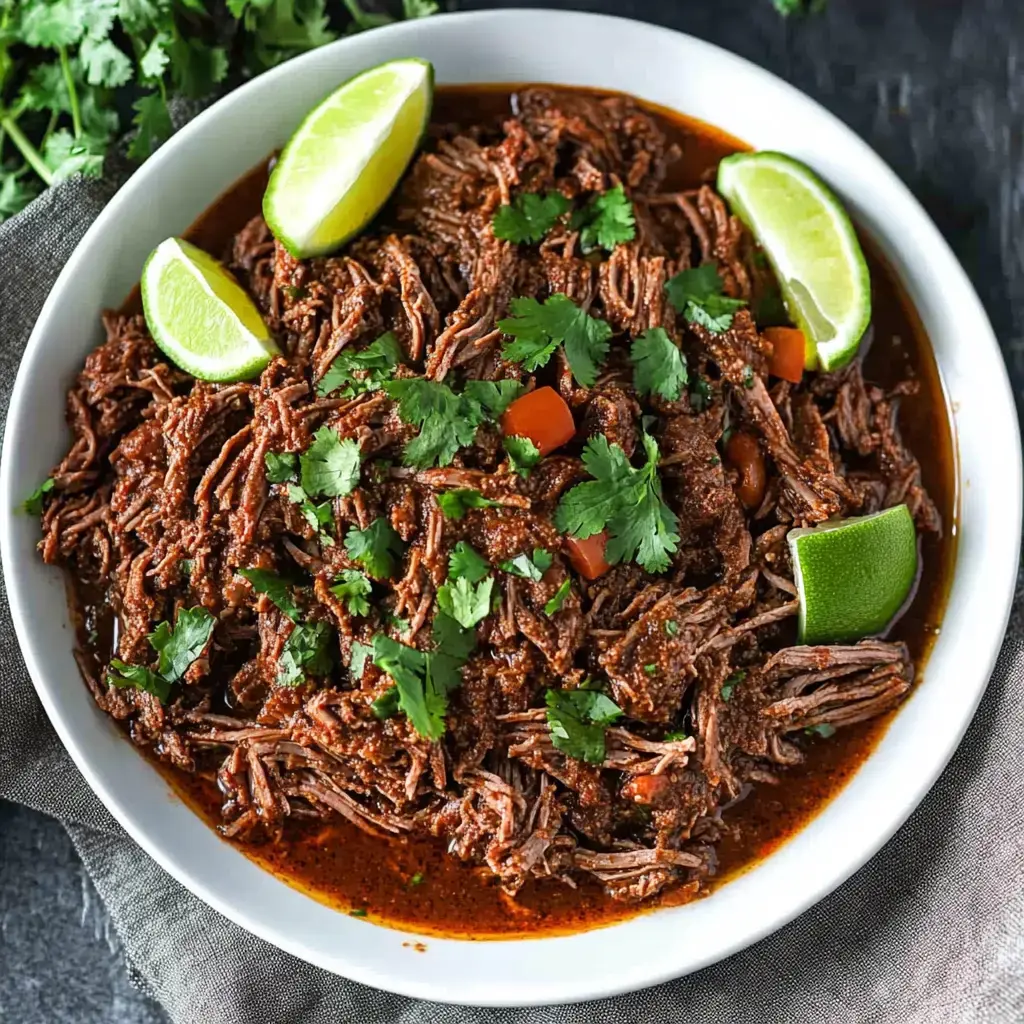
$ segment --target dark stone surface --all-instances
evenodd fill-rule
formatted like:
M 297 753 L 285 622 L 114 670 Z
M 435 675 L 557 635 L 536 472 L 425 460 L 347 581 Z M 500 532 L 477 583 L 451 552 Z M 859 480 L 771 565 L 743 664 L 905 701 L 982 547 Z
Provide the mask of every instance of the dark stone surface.
M 462 1 L 460 10 L 506 6 L 567 8 L 619 14 L 656 22 L 705 38 L 767 67 L 823 103 L 872 144 L 918 196 L 956 251 L 981 295 L 1007 357 L 1019 406 L 1024 398 L 1024 64 L 1024 5 L 1018 0 L 832 0 L 826 14 L 784 21 L 767 0 L 578 0 L 502 3 Z M 0 803 L 0 1020 L 31 1024 L 155 1024 L 166 1019 L 158 1007 L 132 987 L 115 937 L 64 830 L 55 822 L 22 808 Z

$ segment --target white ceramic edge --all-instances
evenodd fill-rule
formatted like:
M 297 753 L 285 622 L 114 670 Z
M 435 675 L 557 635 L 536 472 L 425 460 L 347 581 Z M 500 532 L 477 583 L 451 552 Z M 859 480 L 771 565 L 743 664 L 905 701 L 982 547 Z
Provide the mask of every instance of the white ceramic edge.
M 944 240 L 913 197 L 876 155 L 830 114 L 767 72 L 710 44 L 657 27 L 604 16 L 531 10 L 479 12 L 401 24 L 336 43 L 269 72 L 221 100 L 175 136 L 116 195 L 80 243 L 44 306 L 26 351 L 13 392 L 0 474 L 0 546 L 15 630 L 40 698 L 60 737 L 90 785 L 136 842 L 182 884 L 234 922 L 302 959 L 362 982 L 414 997 L 476 1005 L 533 1005 L 604 997 L 670 979 L 721 959 L 780 927 L 843 882 L 888 839 L 925 795 L 952 754 L 970 721 L 995 662 L 1011 605 L 1020 543 L 1021 461 L 1016 414 L 1002 358 L 980 302 Z M 841 794 L 782 850 L 708 899 L 575 936 L 493 943 L 427 938 L 429 955 L 405 955 L 400 944 L 409 934 L 353 921 L 290 889 L 220 841 L 172 797 L 154 814 L 153 793 L 171 792 L 94 707 L 77 678 L 55 680 L 43 666 L 49 660 L 70 661 L 66 651 L 54 653 L 52 621 L 63 584 L 41 574 L 33 550 L 35 525 L 12 510 L 47 469 L 24 454 L 33 427 L 48 441 L 47 417 L 31 408 L 33 376 L 46 373 L 51 330 L 60 324 L 60 297 L 89 272 L 91 252 L 127 209 L 132 209 L 147 247 L 147 209 L 159 223 L 162 179 L 185 191 L 180 229 L 245 168 L 217 169 L 199 144 L 216 125 L 259 102 L 272 112 L 278 85 L 288 81 L 290 94 L 303 91 L 302 75 L 324 81 L 329 68 L 354 68 L 404 53 L 436 59 L 440 81 L 543 80 L 622 88 L 654 101 L 666 102 L 659 70 L 676 58 L 680 74 L 729 79 L 738 90 L 736 107 L 724 112 L 698 91 L 684 109 L 756 145 L 807 154 L 818 171 L 849 197 L 849 157 L 871 185 L 870 202 L 850 205 L 893 263 L 934 337 L 959 429 L 964 458 L 958 564 L 944 630 L 933 651 L 928 674 L 867 763 Z M 603 67 L 574 64 L 564 47 L 585 45 L 607 56 Z M 767 95 L 778 118 L 789 115 L 794 123 L 768 127 L 756 114 Z M 516 74 L 515 43 L 530 39 L 529 70 Z M 949 339 L 953 312 L 971 353 L 961 355 Z M 451 49 L 460 39 L 475 45 L 473 71 L 463 70 L 468 57 Z M 187 152 L 197 185 L 181 184 L 179 161 Z M 985 443 L 1001 437 L 1007 447 L 986 457 Z M 897 237 L 881 222 L 888 210 L 901 227 Z M 816 135 L 809 149 L 795 133 L 801 125 Z M 33 622 L 49 607 L 51 625 L 38 630 Z M 908 766 L 906 774 L 885 775 L 885 765 Z M 462 70 L 448 76 L 446 63 Z

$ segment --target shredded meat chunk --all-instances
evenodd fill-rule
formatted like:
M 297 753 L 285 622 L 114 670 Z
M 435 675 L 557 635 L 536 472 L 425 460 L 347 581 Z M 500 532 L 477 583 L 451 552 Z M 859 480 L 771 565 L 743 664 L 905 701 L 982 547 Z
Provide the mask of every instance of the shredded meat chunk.
M 219 253 L 251 295 L 281 350 L 256 380 L 221 385 L 193 379 L 165 360 L 138 314 L 109 313 L 105 335 L 68 392 L 66 418 L 73 440 L 43 500 L 41 555 L 69 572 L 101 633 L 78 652 L 82 672 L 98 704 L 156 756 L 219 785 L 223 835 L 244 843 L 287 842 L 296 819 L 341 819 L 386 844 L 420 833 L 439 837 L 451 855 L 495 876 L 510 896 L 535 879 L 595 880 L 614 898 L 637 902 L 674 889 L 676 899 L 700 895 L 715 871 L 714 844 L 729 827 L 722 810 L 804 757 L 814 737 L 884 713 L 902 701 L 915 677 L 906 645 L 872 638 L 849 646 L 796 646 L 797 591 L 785 537 L 790 528 L 907 503 L 921 533 L 940 533 L 944 525 L 899 430 L 899 403 L 917 384 L 885 389 L 865 381 L 861 363 L 793 385 L 769 380 L 771 348 L 750 310 L 770 275 L 744 228 L 709 184 L 673 192 L 667 176 L 680 154 L 655 118 L 630 99 L 529 87 L 502 119 L 472 126 L 438 126 L 372 230 L 331 256 L 297 260 L 255 215 Z M 436 466 L 410 465 L 402 453 L 420 431 L 370 370 L 337 388 L 331 371 L 387 333 L 402 355 L 388 376 L 463 389 L 467 381 L 555 387 L 573 413 L 577 437 L 527 470 L 510 462 L 495 415 Z M 585 578 L 554 514 L 569 489 L 589 477 L 582 456 L 587 440 L 601 434 L 638 467 L 647 434 L 658 444 L 657 493 L 678 520 L 678 543 L 663 573 L 624 558 L 598 579 Z M 567 346 L 529 372 L 506 356 L 500 324 L 518 295 L 543 301 L 558 293 L 610 326 L 608 357 L 584 387 Z M 577 207 L 619 185 L 633 205 L 636 235 L 608 251 L 585 247 L 577 221 L 565 217 L 533 245 L 496 237 L 493 215 L 526 193 L 557 193 Z M 107 681 L 112 658 L 151 674 L 164 671 L 152 638 L 185 609 L 205 609 L 214 624 L 210 640 L 169 684 L 169 699 Z M 469 651 L 452 670 L 437 638 L 457 613 L 440 612 L 453 562 L 471 548 L 490 580 L 479 615 L 461 626 Z M 726 295 L 748 303 L 715 331 L 671 307 L 665 285 L 675 274 L 714 264 Z M 327 427 L 359 455 L 356 485 L 312 501 L 296 464 Z M 660 331 L 681 351 L 690 386 L 671 398 L 642 385 L 629 356 L 638 336 Z M 768 481 L 760 508 L 746 508 L 737 496 L 740 471 L 722 458 L 728 436 L 741 428 L 765 453 Z M 549 694 L 557 691 L 618 709 L 612 719 L 586 727 L 589 747 L 570 750 L 555 728 Z M 430 669 L 422 714 L 441 704 L 437 729 L 420 731 L 401 671 L 375 653 L 374 641 L 405 645 L 405 657 Z M 353 535 L 385 530 L 395 540 L 381 566 L 358 560 Z M 327 637 L 317 669 L 300 660 L 313 635 Z M 258 583 L 260 573 L 278 576 L 285 595 Z

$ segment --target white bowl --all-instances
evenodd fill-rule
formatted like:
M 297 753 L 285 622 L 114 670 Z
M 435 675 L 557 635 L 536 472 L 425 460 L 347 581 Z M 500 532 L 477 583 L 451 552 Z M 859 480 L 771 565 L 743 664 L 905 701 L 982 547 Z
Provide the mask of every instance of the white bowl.
M 682 975 L 733 953 L 788 921 L 840 884 L 885 842 L 924 796 L 956 747 L 980 699 L 998 651 L 1011 604 L 1019 545 L 1021 474 L 1017 420 L 999 349 L 978 298 L 945 242 L 910 193 L 872 151 L 835 118 L 776 77 L 726 52 L 687 36 L 625 20 L 571 13 L 507 11 L 437 17 L 366 33 L 310 53 L 254 80 L 210 108 L 159 150 L 117 194 L 82 240 L 43 308 L 20 369 L 9 411 L 0 480 L 0 541 L 14 624 L 33 681 L 55 728 L 90 785 L 132 837 L 177 880 L 234 922 L 304 960 L 359 981 L 415 997 L 470 1004 L 525 1005 L 602 997 Z M 945 622 L 920 685 L 855 778 L 813 822 L 770 858 L 704 900 L 575 936 L 498 942 L 427 939 L 429 956 L 404 948 L 408 934 L 354 920 L 312 900 L 260 869 L 195 817 L 96 707 L 75 666 L 61 574 L 37 558 L 38 523 L 16 509 L 65 451 L 64 394 L 87 352 L 99 341 L 99 311 L 119 304 L 138 278 L 145 256 L 165 236 L 181 232 L 223 191 L 287 137 L 310 106 L 352 73 L 387 59 L 413 54 L 435 62 L 439 83 L 539 81 L 619 89 L 703 119 L 760 148 L 783 150 L 809 163 L 835 187 L 901 278 L 932 340 L 954 412 L 962 483 L 958 557 Z

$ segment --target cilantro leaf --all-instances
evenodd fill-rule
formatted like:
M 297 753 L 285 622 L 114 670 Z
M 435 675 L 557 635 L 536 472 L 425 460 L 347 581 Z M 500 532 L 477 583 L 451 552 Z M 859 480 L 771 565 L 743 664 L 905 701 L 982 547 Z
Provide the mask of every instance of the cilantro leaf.
M 544 610 L 546 615 L 550 617 L 557 613 L 561 608 L 571 589 L 571 582 L 570 578 L 566 578 L 552 597 L 545 605 Z
M 326 546 L 331 546 L 334 542 L 331 534 L 334 523 L 333 508 L 330 501 L 317 504 L 312 501 L 301 486 L 294 484 L 288 484 L 287 491 L 289 499 L 300 506 L 300 510 L 303 516 L 312 529 L 318 533 L 321 543 Z
M 474 402 L 480 406 L 487 418 L 497 420 L 524 389 L 523 385 L 516 380 L 505 379 L 497 381 L 471 380 L 466 382 L 463 394 L 469 401 Z
M 44 497 L 54 489 L 55 485 L 54 479 L 48 476 L 32 493 L 23 503 L 23 509 L 27 514 L 36 516 L 41 515 L 44 505 Z
M 634 384 L 640 395 L 657 394 L 669 401 L 679 400 L 684 385 L 688 382 L 688 374 L 685 360 L 681 352 L 663 328 L 655 327 L 636 338 L 631 347 L 630 356 L 634 366 Z
M 366 662 L 368 658 L 372 659 L 373 649 L 372 645 L 364 644 L 357 640 L 352 643 L 349 667 L 350 675 L 355 680 L 359 680 L 362 676 L 364 672 Z
M 269 483 L 285 483 L 295 479 L 298 471 L 298 457 L 293 453 L 279 453 L 267 451 L 265 455 L 266 476 Z
M 381 386 L 398 403 L 401 420 L 419 427 L 419 434 L 405 447 L 404 464 L 418 468 L 450 465 L 457 450 L 472 444 L 476 436 L 477 429 L 486 417 L 479 403 L 465 396 L 456 395 L 446 384 L 421 378 L 404 378 L 386 382 Z
M 102 171 L 105 140 L 94 139 L 86 135 L 76 138 L 68 129 L 59 129 L 48 137 L 43 147 L 43 159 L 52 172 L 52 179 L 55 183 L 76 174 L 81 174 L 88 177 L 98 177 Z
M 623 715 L 621 709 L 603 693 L 592 690 L 556 690 L 550 689 L 546 691 L 547 720 L 552 741 L 556 748 L 570 756 L 591 763 L 603 763 L 606 754 L 605 729 Z
M 454 489 L 448 491 L 435 494 L 435 499 L 445 517 L 455 519 L 462 519 L 469 509 L 495 507 L 500 507 L 500 503 L 483 497 L 478 491 L 471 489 Z
M 139 62 L 139 66 L 144 78 L 154 80 L 161 79 L 170 58 L 167 48 L 171 41 L 170 37 L 167 33 L 159 32 L 153 38 Z
M 378 517 L 364 531 L 352 527 L 345 536 L 344 545 L 349 556 L 364 567 L 369 576 L 375 579 L 388 579 L 395 573 L 397 559 L 404 555 L 404 547 L 399 536 L 383 517 Z
M 449 557 L 449 577 L 455 579 L 466 578 L 471 585 L 477 583 L 487 575 L 490 567 L 488 562 L 466 541 L 459 541 L 454 547 Z
M 510 462 L 515 472 L 524 478 L 528 477 L 531 470 L 541 459 L 540 451 L 531 439 L 523 436 L 511 435 L 503 438 L 503 446 L 509 456 Z
M 22 9 L 20 30 L 22 38 L 28 46 L 53 49 L 71 47 L 82 38 L 84 27 L 80 14 L 80 8 L 76 0 L 55 0 L 51 3 L 28 3 L 21 5 Z
M 586 538 L 607 529 L 609 536 L 605 556 L 610 564 L 633 559 L 650 572 L 665 572 L 670 566 L 670 555 L 676 551 L 679 541 L 677 516 L 663 501 L 657 469 L 659 450 L 654 439 L 645 432 L 642 437 L 647 461 L 643 468 L 637 470 L 629 462 L 620 446 L 609 443 L 604 435 L 597 435 L 588 441 L 583 454 L 584 465 L 595 479 L 576 485 L 563 496 L 555 512 L 555 523 L 559 530 L 577 537 Z
M 395 716 L 400 709 L 399 704 L 399 691 L 397 686 L 391 686 L 379 697 L 371 703 L 371 709 L 375 717 L 382 721 Z M 368 648 L 371 655 L 373 651 L 372 647 Z
M 583 252 L 588 253 L 599 247 L 611 252 L 617 244 L 634 240 L 636 233 L 633 205 L 626 195 L 621 184 L 605 192 L 594 196 L 588 204 L 574 215 L 571 225 L 574 229 L 580 229 L 580 244 Z
M 330 497 L 350 495 L 359 482 L 361 471 L 361 453 L 359 443 L 351 438 L 342 440 L 336 430 L 325 425 L 315 432 L 313 445 L 299 457 L 301 477 L 301 485 L 310 497 L 324 496 Z
M 498 568 L 513 575 L 529 579 L 535 582 L 540 581 L 544 573 L 549 569 L 553 562 L 553 556 L 546 549 L 534 548 L 532 560 L 525 552 L 512 559 L 499 563 Z
M 463 576 L 452 581 L 450 580 L 438 589 L 437 596 L 439 608 L 466 629 L 472 629 L 489 614 L 494 578 L 489 576 L 474 585 L 467 577 Z
M 380 711 L 388 711 L 393 703 L 404 712 L 417 732 L 426 739 L 437 740 L 444 733 L 447 708 L 447 691 L 436 687 L 427 667 L 428 654 L 399 643 L 383 634 L 376 634 L 373 643 L 373 663 L 393 679 L 397 693 L 397 702 L 389 701 Z
M 438 12 L 439 8 L 438 3 L 434 0 L 403 0 L 403 14 L 406 19 L 413 19 L 420 18 L 432 15 Z
M 342 397 L 352 397 L 365 392 L 379 389 L 384 382 L 390 379 L 401 361 L 402 351 L 396 336 L 389 331 L 361 350 L 346 348 L 337 356 L 317 385 L 317 392 L 322 398 L 339 390 Z
M 498 329 L 516 340 L 504 343 L 502 353 L 505 358 L 522 364 L 526 370 L 532 372 L 548 363 L 559 344 L 564 344 L 565 352 L 574 377 L 583 387 L 592 387 L 596 381 L 599 365 L 606 360 L 612 329 L 606 321 L 592 317 L 563 294 L 559 293 L 549 297 L 542 305 L 535 298 L 513 298 L 509 306 L 513 316 L 498 321 Z
M 431 656 L 444 656 L 460 664 L 467 659 L 476 646 L 476 635 L 473 630 L 463 628 L 450 616 L 442 611 L 438 611 L 434 619 L 432 635 L 437 650 Z
M 256 592 L 265 595 L 289 618 L 294 622 L 298 622 L 301 617 L 301 612 L 291 596 L 288 582 L 275 572 L 257 568 L 238 569 L 238 574 L 250 582 Z
M 538 193 L 522 193 L 514 199 L 511 205 L 502 205 L 495 213 L 492 221 L 494 237 L 518 243 L 539 243 L 561 217 L 570 210 L 571 203 L 558 191 L 548 191 L 542 195 Z
M 215 623 L 215 617 L 203 607 L 199 606 L 189 609 L 181 608 L 172 629 L 166 621 L 160 623 L 148 637 L 150 644 L 159 654 L 158 672 L 169 683 L 175 682 L 182 677 L 191 664 L 200 657 L 212 634 Z
M 364 616 L 370 613 L 370 605 L 367 598 L 372 592 L 372 584 L 365 574 L 357 570 L 349 569 L 343 569 L 335 579 L 335 585 L 330 588 L 330 592 L 344 602 L 345 606 L 350 614 L 358 616 Z
M 747 674 L 745 670 L 740 669 L 735 671 L 729 675 L 722 685 L 720 692 L 722 700 L 726 702 L 730 700 L 736 686 L 746 678 Z
M 165 97 L 158 91 L 153 91 L 138 98 L 133 104 L 133 108 L 136 112 L 132 122 L 137 131 L 128 149 L 128 156 L 136 160 L 144 160 L 156 149 L 158 145 L 172 134 L 173 128 Z
M 133 73 L 132 62 L 110 39 L 96 39 L 88 37 L 82 41 L 79 51 L 79 55 L 85 74 L 85 78 L 89 85 L 113 88 L 123 85 L 131 80 Z
M 333 667 L 333 657 L 331 651 L 332 630 L 328 622 L 319 621 L 312 623 L 295 625 L 288 637 L 280 655 L 278 682 L 284 685 L 295 686 L 301 684 L 307 675 L 322 676 L 327 675 Z
M 121 688 L 134 688 L 152 694 L 161 704 L 166 703 L 169 696 L 172 684 L 145 666 L 138 666 L 125 663 L 117 659 L 112 659 L 107 677 L 108 684 Z
M 666 283 L 666 292 L 672 305 L 687 321 L 702 326 L 712 333 L 722 333 L 731 327 L 734 312 L 746 304 L 744 300 L 727 297 L 723 293 L 723 283 L 715 264 L 705 264 L 697 267 L 680 272 Z

